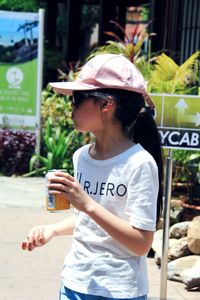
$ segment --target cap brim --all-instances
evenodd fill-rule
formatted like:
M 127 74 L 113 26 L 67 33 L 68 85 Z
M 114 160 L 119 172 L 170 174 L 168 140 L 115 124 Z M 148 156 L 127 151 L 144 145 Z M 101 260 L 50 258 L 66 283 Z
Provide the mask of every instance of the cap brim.
M 53 83 L 49 83 L 53 88 L 55 92 L 65 95 L 72 95 L 73 91 L 78 91 L 78 90 L 82 91 L 91 90 L 97 89 L 97 87 L 92 85 L 82 84 L 81 82 L 81 84 L 77 82 L 51 82 Z
M 145 92 L 147 92 L 143 89 L 136 88 L 129 86 L 112 86 L 114 85 L 108 86 L 104 86 L 98 85 L 100 86 L 95 85 L 79 83 L 75 81 L 76 82 L 55 82 L 49 83 L 53 88 L 55 92 L 65 95 L 72 95 L 73 91 L 78 91 L 95 90 L 103 88 L 107 88 L 118 89 L 133 91 L 143 94 Z

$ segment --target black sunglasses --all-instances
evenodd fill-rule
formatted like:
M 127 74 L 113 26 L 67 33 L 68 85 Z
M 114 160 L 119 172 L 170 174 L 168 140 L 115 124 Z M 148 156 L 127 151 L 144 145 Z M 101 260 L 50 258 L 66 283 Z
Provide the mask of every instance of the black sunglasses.
M 74 91 L 73 94 L 72 99 L 72 103 L 76 108 L 80 106 L 84 100 L 91 98 L 98 99 L 107 99 L 108 95 L 108 94 L 99 90 L 95 90 L 91 91 Z
M 76 91 L 73 92 L 72 100 L 72 104 L 77 108 L 81 105 L 83 101 L 89 98 L 94 97 L 95 97 L 92 93 L 88 92 Z

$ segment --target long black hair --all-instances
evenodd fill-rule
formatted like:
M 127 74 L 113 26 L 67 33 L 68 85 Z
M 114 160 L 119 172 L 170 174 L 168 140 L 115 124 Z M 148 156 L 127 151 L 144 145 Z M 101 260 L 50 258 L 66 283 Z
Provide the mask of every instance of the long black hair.
M 114 100 L 116 104 L 115 117 L 121 124 L 123 130 L 126 135 L 136 143 L 140 143 L 153 157 L 157 164 L 158 168 L 159 183 L 159 187 L 157 203 L 157 223 L 159 220 L 162 208 L 162 202 L 163 190 L 162 186 L 163 176 L 163 166 L 161 144 L 160 140 L 160 136 L 150 108 L 145 106 L 145 101 L 141 93 L 134 92 L 125 90 L 117 89 L 99 89 L 94 91 L 87 91 L 90 96 L 94 96 L 96 100 L 101 99 L 107 99 L 108 96 L 111 96 Z

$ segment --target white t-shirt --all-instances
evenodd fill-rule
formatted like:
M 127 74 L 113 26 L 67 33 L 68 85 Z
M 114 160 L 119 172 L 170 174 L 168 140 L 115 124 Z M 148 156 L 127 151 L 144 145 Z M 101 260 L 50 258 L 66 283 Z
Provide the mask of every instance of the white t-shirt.
M 158 188 L 158 172 L 156 163 L 150 154 L 143 149 L 141 145 L 137 144 L 122 153 L 112 158 L 104 160 L 94 160 L 89 154 L 89 149 L 90 145 L 86 145 L 77 150 L 73 157 L 75 176 L 87 193 L 96 201 L 112 213 L 121 218 L 131 223 L 134 227 L 145 230 L 154 231 L 156 222 L 156 212 Z M 131 298 L 140 296 L 148 293 L 148 285 L 146 261 L 146 256 L 139 256 L 133 253 L 113 238 L 85 213 L 77 211 L 77 215 L 71 250 L 65 259 L 64 268 L 62 273 L 63 283 L 66 287 L 81 293 L 96 295 L 113 298 Z

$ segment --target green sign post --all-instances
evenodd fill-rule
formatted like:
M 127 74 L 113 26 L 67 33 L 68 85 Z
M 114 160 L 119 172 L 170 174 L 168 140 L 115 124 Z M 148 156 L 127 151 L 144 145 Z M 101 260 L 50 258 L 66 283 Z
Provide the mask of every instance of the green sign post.
M 150 94 L 156 107 L 156 117 L 155 119 L 161 136 L 161 140 L 162 146 L 167 148 L 196 149 L 200 149 L 200 96 L 180 95 L 156 94 Z

